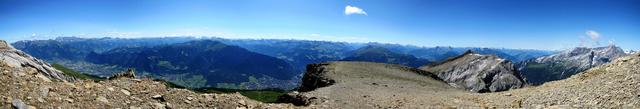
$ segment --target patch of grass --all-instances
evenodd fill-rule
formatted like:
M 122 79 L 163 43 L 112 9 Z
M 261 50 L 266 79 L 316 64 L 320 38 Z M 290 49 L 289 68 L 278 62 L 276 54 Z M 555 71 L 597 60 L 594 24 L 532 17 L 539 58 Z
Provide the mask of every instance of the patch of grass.
M 268 89 L 250 90 L 234 88 L 234 87 L 238 85 L 233 84 L 229 84 L 235 86 L 233 87 L 222 87 L 218 86 L 214 87 L 210 87 L 196 88 L 183 86 L 182 84 L 174 83 L 175 82 L 181 82 L 179 81 L 170 81 L 163 79 L 157 78 L 153 80 L 156 81 L 160 81 L 164 82 L 166 87 L 173 88 L 177 88 L 186 89 L 199 93 L 234 93 L 238 92 L 242 95 L 254 100 L 267 103 L 277 103 L 278 101 L 277 102 L 278 97 L 287 93 L 289 92 L 287 91 L 286 90 L 272 88 L 274 89 Z M 257 78 L 250 76 L 249 79 L 250 82 L 258 82 Z
M 175 88 L 183 88 L 191 90 L 200 93 L 233 93 L 238 92 L 242 95 L 254 100 L 267 103 L 275 103 L 279 102 L 277 101 L 278 97 L 287 93 L 289 93 L 287 91 L 279 89 L 269 89 L 251 90 L 235 89 L 217 88 L 213 87 L 201 88 L 187 88 L 183 86 L 166 81 L 162 80 L 156 80 L 159 81 L 164 81 L 166 86 L 168 87 Z
M 60 70 L 61 71 L 66 75 L 77 78 L 86 80 L 90 80 L 101 81 L 107 79 L 98 76 L 86 74 L 74 71 L 74 70 L 67 68 L 59 64 L 52 64 L 52 66 L 56 69 Z
M 283 95 L 287 93 L 286 92 L 274 91 L 265 91 L 257 90 L 255 91 L 247 91 L 239 92 L 243 95 L 249 98 L 259 101 L 269 103 L 273 103 L 278 102 L 278 97 Z
M 186 74 L 170 74 L 157 76 L 154 78 L 157 78 L 169 81 L 175 84 L 190 88 L 205 87 L 210 87 L 206 84 L 207 80 L 203 75 L 191 75 L 184 73 Z

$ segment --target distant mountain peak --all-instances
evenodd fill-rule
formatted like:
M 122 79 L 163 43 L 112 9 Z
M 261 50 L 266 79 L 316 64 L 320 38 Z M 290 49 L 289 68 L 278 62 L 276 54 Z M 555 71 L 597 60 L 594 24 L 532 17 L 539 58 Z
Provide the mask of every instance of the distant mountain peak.
M 363 47 L 356 50 L 349 56 L 341 60 L 346 61 L 358 61 L 375 62 L 382 63 L 399 64 L 412 67 L 418 67 L 425 64 L 430 63 L 429 60 L 417 58 L 415 56 L 406 54 L 397 53 L 383 47 L 373 45 L 370 45 Z
M 229 47 L 231 47 L 230 46 L 218 41 L 208 40 L 197 40 L 193 41 L 190 41 L 190 42 L 175 44 L 178 46 L 196 47 L 201 47 L 202 49 L 211 50 L 218 50 L 222 48 Z
M 525 77 L 530 83 L 535 84 L 541 84 L 545 82 L 567 78 L 573 75 L 594 67 L 602 65 L 610 62 L 619 57 L 622 57 L 628 55 L 620 47 L 613 45 L 598 47 L 593 48 L 585 47 L 577 47 L 570 49 L 548 56 L 539 57 L 534 59 L 529 60 L 519 63 L 519 68 Z
M 367 46 L 360 48 L 356 50 L 355 51 L 356 54 L 369 53 L 395 53 L 388 49 L 380 46 L 371 45 L 367 45 Z
M 524 87 L 525 83 L 521 75 L 515 68 L 512 62 L 499 57 L 495 55 L 483 55 L 471 52 L 469 49 L 468 51 L 461 55 L 437 64 L 433 64 L 420 67 L 423 70 L 432 72 L 445 81 L 454 87 L 465 89 L 474 92 L 495 92 Z

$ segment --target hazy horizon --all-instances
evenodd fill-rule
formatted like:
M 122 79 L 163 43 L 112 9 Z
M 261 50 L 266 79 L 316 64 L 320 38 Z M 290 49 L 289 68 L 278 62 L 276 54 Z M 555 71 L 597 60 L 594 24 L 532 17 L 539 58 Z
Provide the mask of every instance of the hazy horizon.
M 59 38 L 63 38 L 67 37 L 74 38 L 97 39 L 106 38 L 112 38 L 129 39 L 133 39 L 156 38 L 194 38 L 199 40 L 204 39 L 219 38 L 231 40 L 283 40 L 306 41 L 316 41 L 329 42 L 342 43 L 365 44 L 372 43 L 385 44 L 389 44 L 405 46 L 411 46 L 427 48 L 436 47 L 443 47 L 466 48 L 482 48 L 499 49 L 503 49 L 526 50 L 530 50 L 553 51 L 561 51 L 576 48 L 576 47 L 571 48 L 555 49 L 541 49 L 523 48 L 519 48 L 497 47 L 493 47 L 471 46 L 457 46 L 443 45 L 427 46 L 408 44 L 396 43 L 378 42 L 374 41 L 366 42 L 355 42 L 341 41 L 323 40 L 301 39 L 286 39 L 264 38 L 228 38 L 213 36 L 169 36 L 147 37 L 88 37 L 66 36 L 60 36 L 58 37 L 49 38 L 41 39 L 28 39 L 22 40 L 8 41 L 9 43 L 13 43 L 18 41 L 22 41 L 45 40 L 55 40 Z M 583 46 L 589 48 L 605 47 L 609 46 L 611 45 L 599 45 L 597 46 Z M 625 49 L 625 48 L 618 45 L 614 45 L 621 48 L 626 51 L 631 50 L 637 51 L 634 49 Z
M 605 0 L 538 0 L 534 1 L 492 0 L 481 1 L 469 0 L 456 1 L 446 0 L 382 0 L 374 1 L 352 0 L 323 1 L 303 0 L 250 1 L 246 0 L 230 1 L 213 1 L 131 0 L 92 1 L 70 0 L 49 1 L 27 0 L 0 0 L 0 39 L 12 41 L 35 39 L 51 39 L 61 36 L 72 36 L 93 38 L 104 37 L 136 38 L 141 37 L 188 36 L 211 36 L 234 39 L 282 39 L 315 40 L 349 42 L 373 42 L 432 47 L 439 46 L 558 50 L 582 46 L 590 47 L 605 46 L 613 43 L 627 50 L 631 49 L 636 50 L 640 49 L 640 36 L 640 1 L 630 0 L 609 1 Z

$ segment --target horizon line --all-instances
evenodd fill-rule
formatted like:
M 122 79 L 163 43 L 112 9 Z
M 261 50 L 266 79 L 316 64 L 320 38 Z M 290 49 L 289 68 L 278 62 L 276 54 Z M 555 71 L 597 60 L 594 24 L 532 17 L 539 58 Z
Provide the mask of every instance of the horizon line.
M 409 46 L 421 48 L 432 48 L 441 47 L 464 48 L 477 48 L 500 49 L 524 50 L 528 50 L 549 51 L 551 52 L 562 51 L 571 49 L 576 48 L 580 48 L 581 46 L 571 47 L 572 48 L 556 49 L 545 49 L 523 48 L 518 48 L 496 47 L 491 47 L 469 46 L 443 46 L 439 45 L 435 46 L 428 46 L 422 45 L 406 44 L 386 42 L 375 41 L 361 42 L 354 42 L 335 40 L 321 40 L 307 39 L 285 38 L 235 38 L 215 36 L 192 36 L 188 35 L 166 36 L 160 36 L 138 37 L 125 36 L 123 37 L 114 36 L 94 37 L 87 37 L 77 36 L 73 36 L 59 36 L 47 38 L 36 39 L 10 40 L 6 40 L 10 43 L 13 43 L 21 41 L 26 41 L 49 40 L 57 40 L 60 38 L 71 38 L 94 39 L 112 38 L 117 39 L 143 39 L 148 38 L 146 39 L 153 38 L 184 38 L 207 39 L 211 39 L 215 38 L 231 40 L 270 40 L 293 41 L 310 41 L 327 42 L 340 43 L 363 44 L 385 44 L 403 46 Z M 607 47 L 612 45 L 603 45 L 605 46 L 587 47 L 583 46 L 583 48 L 590 48 Z M 637 51 L 632 49 L 626 49 L 628 50 L 622 49 L 625 51 Z M 613 44 L 613 45 L 621 48 L 623 47 Z

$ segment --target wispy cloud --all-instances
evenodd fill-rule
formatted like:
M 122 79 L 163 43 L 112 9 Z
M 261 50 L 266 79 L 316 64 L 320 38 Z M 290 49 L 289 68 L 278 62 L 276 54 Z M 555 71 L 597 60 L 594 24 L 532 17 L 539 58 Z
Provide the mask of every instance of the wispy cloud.
M 599 46 L 600 44 L 600 40 L 602 37 L 602 35 L 598 32 L 594 30 L 586 30 L 584 34 L 580 36 L 580 41 L 579 46 L 584 47 L 592 47 Z M 609 41 L 609 44 L 613 44 L 613 41 Z
M 361 8 L 349 5 L 348 4 L 345 8 L 344 14 L 347 15 L 358 14 L 363 15 L 367 15 L 367 13 L 362 9 Z
M 596 44 L 594 45 L 599 45 L 599 40 L 601 36 L 600 33 L 597 32 L 593 30 L 588 30 L 584 33 L 588 36 L 590 36 L 588 37 L 592 39 L 591 40 Z

